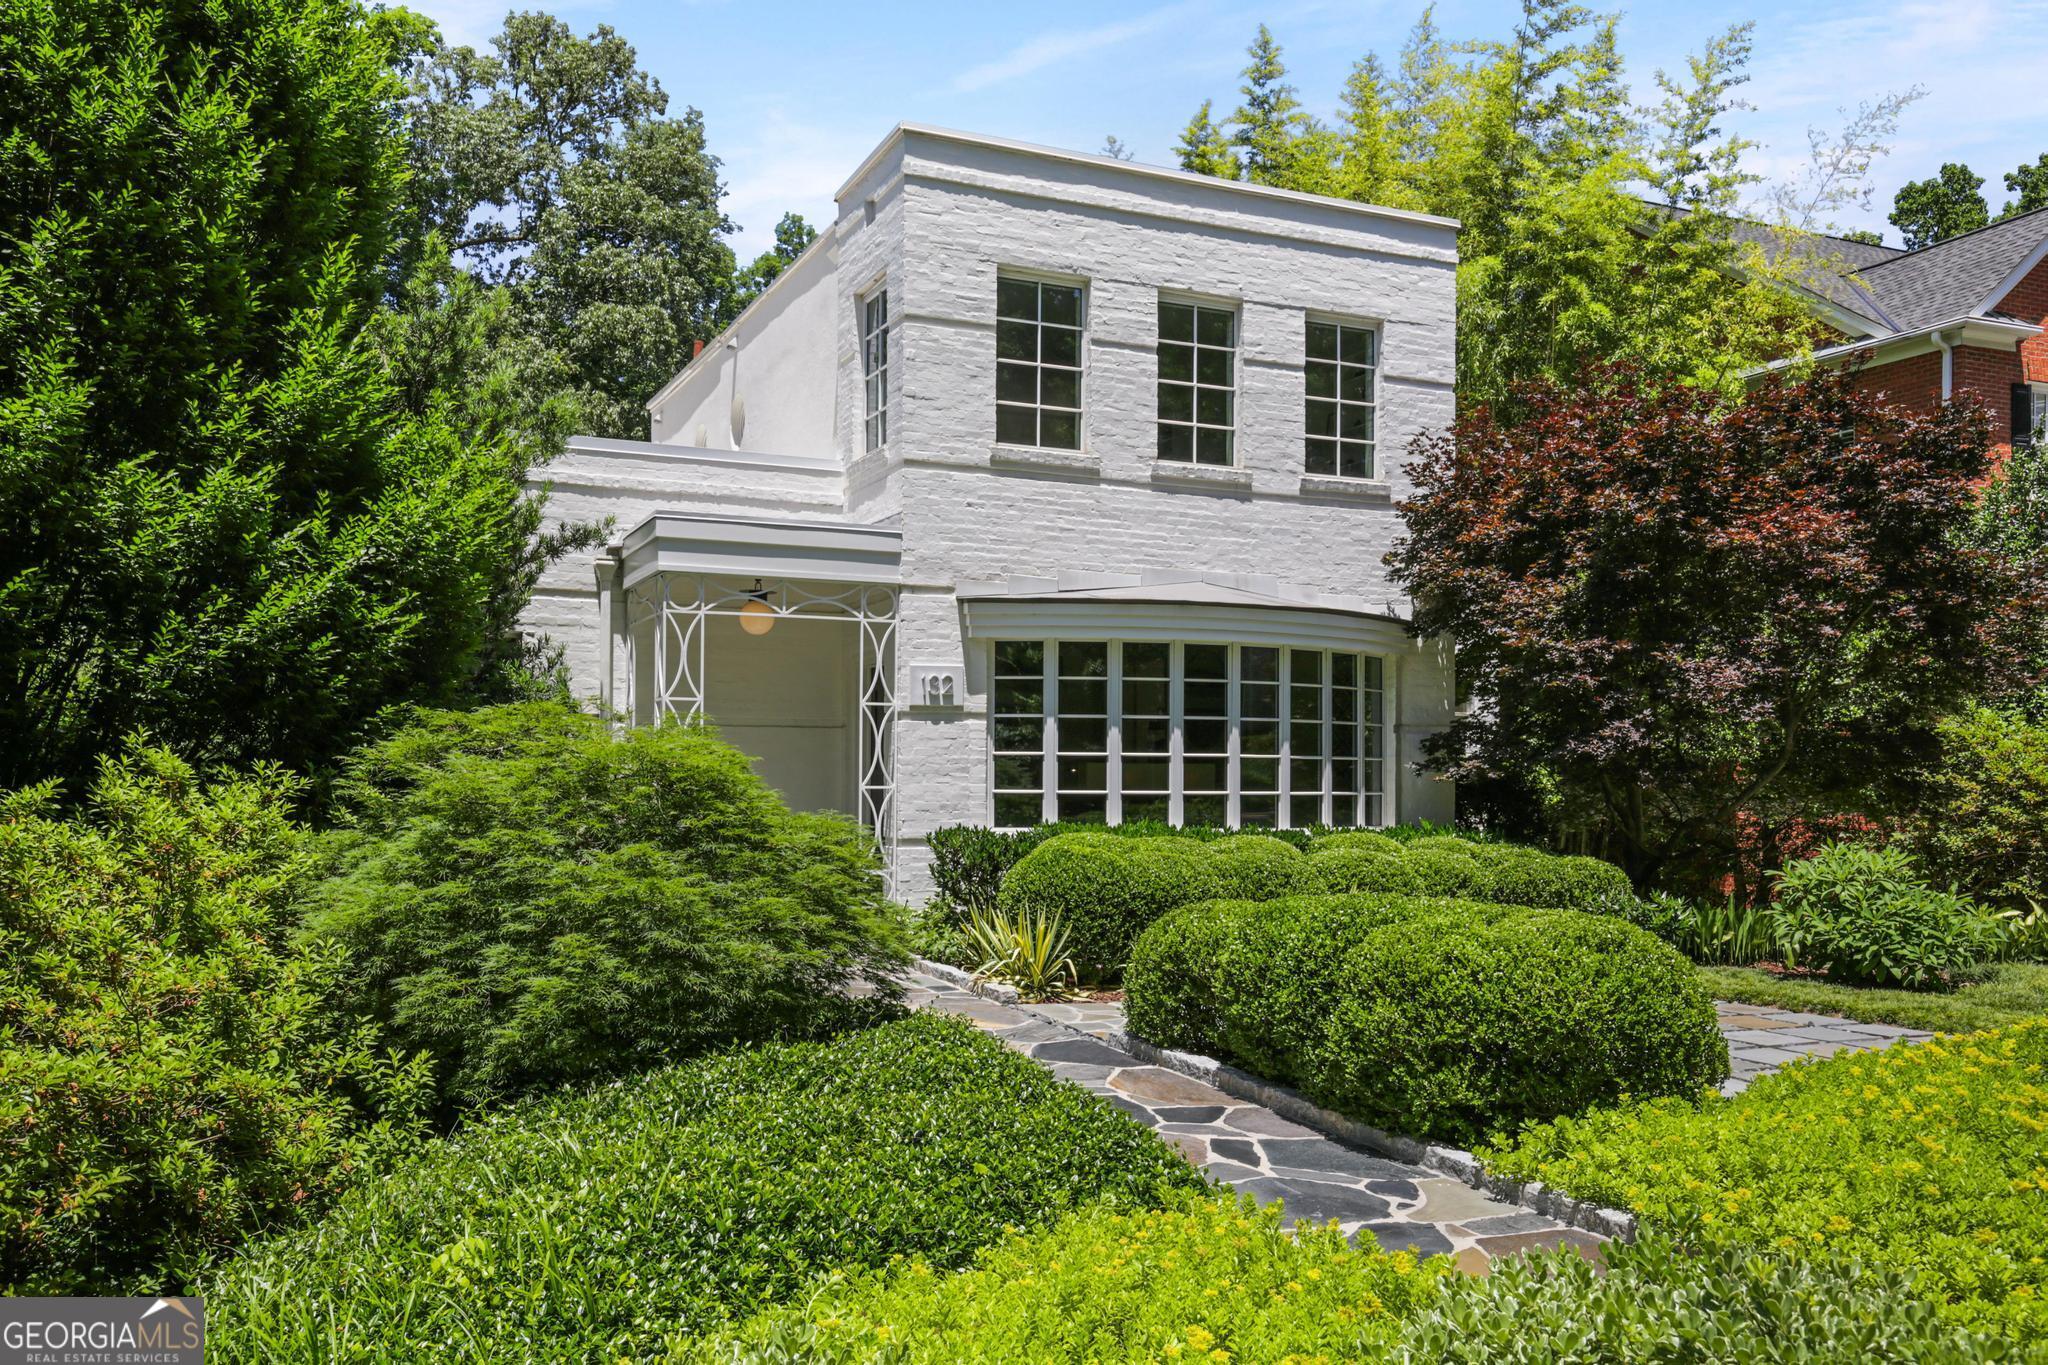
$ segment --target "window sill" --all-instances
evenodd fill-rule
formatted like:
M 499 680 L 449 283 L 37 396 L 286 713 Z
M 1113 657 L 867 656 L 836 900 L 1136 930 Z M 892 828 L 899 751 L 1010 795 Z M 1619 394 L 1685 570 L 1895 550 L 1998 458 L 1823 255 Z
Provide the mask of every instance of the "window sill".
M 1301 476 L 1300 488 L 1301 494 L 1363 502 L 1391 503 L 1393 494 L 1390 481 L 1311 474 Z
M 990 461 L 992 466 L 1055 471 L 1100 476 L 1100 460 L 1090 452 L 1080 450 L 998 444 L 991 448 Z
M 1150 475 L 1152 482 L 1249 491 L 1252 485 L 1251 470 L 1234 466 L 1199 465 L 1166 460 L 1155 460 Z

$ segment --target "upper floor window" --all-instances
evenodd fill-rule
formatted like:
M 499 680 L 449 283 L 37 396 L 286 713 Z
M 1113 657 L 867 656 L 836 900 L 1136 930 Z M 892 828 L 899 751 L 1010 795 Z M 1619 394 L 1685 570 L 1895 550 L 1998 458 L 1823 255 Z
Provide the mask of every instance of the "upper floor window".
M 2014 385 L 2014 418 L 2013 427 L 2015 444 L 2048 441 L 2048 384 L 2036 383 Z
M 1157 414 L 1159 459 L 1225 467 L 1233 463 L 1237 318 L 1230 309 L 1161 300 L 1159 310 Z
M 1309 473 L 1368 479 L 1376 476 L 1375 425 L 1378 332 L 1368 326 L 1311 319 L 1306 324 L 1305 470 Z
M 861 349 L 865 396 L 864 434 L 866 451 L 874 451 L 886 444 L 888 439 L 887 397 L 888 391 L 888 303 L 886 290 L 878 290 L 863 301 L 861 308 Z
M 999 277 L 997 291 L 997 441 L 1010 444 L 1079 450 L 1082 406 L 1082 337 L 1085 299 L 1081 286 L 1006 277 Z

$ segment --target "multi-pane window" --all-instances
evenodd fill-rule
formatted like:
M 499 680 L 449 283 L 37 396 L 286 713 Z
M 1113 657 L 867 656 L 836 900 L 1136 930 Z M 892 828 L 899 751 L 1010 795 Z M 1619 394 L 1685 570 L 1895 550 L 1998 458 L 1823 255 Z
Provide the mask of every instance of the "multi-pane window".
M 1233 463 L 1237 319 L 1232 310 L 1163 300 L 1159 303 L 1158 378 L 1157 395 L 1158 453 L 1159 459 L 1224 467 Z
M 1197 825 L 1285 826 L 1376 825 L 1385 821 L 1381 660 L 1354 652 L 1244 644 L 1030 640 L 995 644 L 992 704 L 994 819 L 1011 828 L 1050 819 L 1115 822 L 1154 819 Z
M 1368 327 L 1309 319 L 1306 331 L 1305 469 L 1308 473 L 1371 479 L 1375 474 L 1375 417 L 1378 332 Z
M 1044 817 L 1047 676 L 1046 671 L 1047 646 L 1040 641 L 1003 641 L 995 645 L 991 711 L 995 823 L 1002 826 L 1024 826 L 1039 823 Z
M 1069 449 L 1080 449 L 1084 296 L 1080 286 L 1000 276 L 997 288 L 997 441 L 1008 444 Z
M 861 310 L 861 348 L 865 395 L 865 450 L 872 451 L 881 448 L 888 440 L 887 408 L 888 364 L 888 307 L 886 290 L 878 290 L 863 302 Z

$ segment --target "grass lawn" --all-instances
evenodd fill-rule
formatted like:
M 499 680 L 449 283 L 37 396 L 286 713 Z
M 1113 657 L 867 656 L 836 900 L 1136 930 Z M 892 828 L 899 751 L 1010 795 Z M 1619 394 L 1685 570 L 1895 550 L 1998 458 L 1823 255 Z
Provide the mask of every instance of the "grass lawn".
M 1966 1032 L 2002 1026 L 2024 1018 L 2048 1015 L 2048 964 L 2011 963 L 1998 965 L 1986 979 L 1946 994 L 1889 989 L 1858 988 L 1805 979 L 1788 979 L 1749 968 L 1699 967 L 1700 978 L 1713 996 L 1718 999 L 1811 1012 L 1838 1014 L 1859 1020 L 1944 1032 Z

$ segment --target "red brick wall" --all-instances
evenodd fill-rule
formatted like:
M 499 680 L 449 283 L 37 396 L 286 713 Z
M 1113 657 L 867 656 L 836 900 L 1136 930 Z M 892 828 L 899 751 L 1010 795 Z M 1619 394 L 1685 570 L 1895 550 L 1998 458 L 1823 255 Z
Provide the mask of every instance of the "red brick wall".
M 1991 415 L 1994 445 L 2004 453 L 2011 452 L 2011 386 L 2021 378 L 2020 357 L 2013 353 L 1968 346 L 1954 347 L 1953 394 L 1957 397 L 1974 396 L 1988 408 Z M 1857 387 L 1870 392 L 1881 392 L 1891 400 L 1924 412 L 1932 412 L 1940 403 L 1942 355 L 1937 351 L 1883 364 L 1870 365 L 1858 373 Z
M 2000 300 L 1993 304 L 1992 311 L 2002 312 L 2038 324 L 2048 324 L 2048 259 L 2044 259 Z M 2048 334 L 2027 339 L 2019 348 L 2025 364 L 2025 378 L 2032 382 L 2048 383 Z

